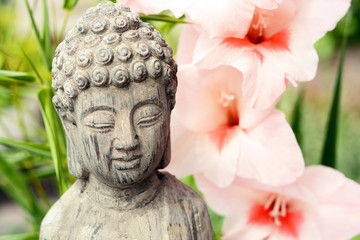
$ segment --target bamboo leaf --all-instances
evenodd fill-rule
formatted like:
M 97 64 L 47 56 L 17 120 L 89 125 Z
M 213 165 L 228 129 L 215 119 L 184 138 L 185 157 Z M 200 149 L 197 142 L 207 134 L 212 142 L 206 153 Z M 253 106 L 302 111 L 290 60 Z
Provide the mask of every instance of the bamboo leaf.
M 29 82 L 34 82 L 36 80 L 34 76 L 28 73 L 24 72 L 10 71 L 4 70 L 0 70 L 0 77 L 3 77 L 15 79 L 20 81 Z
M 35 66 L 24 50 L 20 45 L 20 48 L 24 56 L 28 62 L 38 78 L 42 84 L 44 84 L 44 80 L 41 77 Z
M 0 186 L 4 192 L 16 202 L 20 206 L 28 213 L 35 226 L 40 226 L 41 221 L 45 214 L 45 212 L 39 205 L 37 200 L 31 192 L 22 174 L 16 170 L 14 166 L 10 164 L 0 155 L 0 171 L 1 181 Z
M 45 125 L 46 131 L 48 138 L 55 169 L 56 176 L 59 188 L 60 194 L 63 194 L 67 190 L 69 186 L 69 182 L 64 178 L 64 161 L 62 160 L 59 140 L 56 129 L 55 114 L 51 99 L 52 97 L 52 92 L 50 88 L 43 87 L 38 93 L 38 98 L 40 102 L 41 110 Z
M 29 0 L 25 0 L 27 11 L 28 11 L 32 26 L 33 30 L 34 28 L 36 38 L 39 44 L 41 45 L 41 40 L 40 33 L 35 21 L 32 10 L 31 9 L 30 5 L 28 1 Z
M 24 142 L 6 138 L 0 137 L 0 144 L 2 144 L 9 147 L 17 149 L 24 150 L 28 151 L 32 153 L 48 157 L 51 157 L 51 152 L 48 146 L 38 144 L 34 143 Z
M 141 20 L 144 21 L 158 21 L 172 23 L 178 23 L 187 24 L 190 23 L 184 20 L 173 17 L 168 15 L 162 14 L 152 14 L 148 15 L 142 14 L 140 13 L 139 15 Z
M 9 71 L 5 70 L 0 70 L 0 83 L 10 84 L 14 84 L 18 85 L 19 84 L 23 84 L 34 83 L 36 80 L 36 78 L 32 75 L 28 73 L 24 72 Z
M 346 17 L 346 21 L 345 25 L 344 34 L 342 41 L 341 47 L 340 58 L 336 80 L 336 83 L 334 91 L 333 98 L 330 111 L 328 117 L 327 129 L 326 132 L 322 155 L 321 164 L 327 166 L 335 168 L 336 166 L 336 146 L 337 134 L 338 120 L 340 109 L 340 99 L 342 80 L 342 75 L 344 62 L 347 43 L 351 19 L 351 8 Z
M 47 55 L 44 45 L 44 43 L 41 37 L 39 30 L 37 26 L 34 18 L 33 13 L 29 4 L 28 0 L 25 0 L 27 10 L 29 14 L 32 26 L 33 30 L 34 28 L 36 38 L 39 45 L 42 60 L 44 65 L 47 69 L 49 72 L 51 69 L 51 64 L 49 64 L 48 56 Z M 44 25 L 48 25 L 48 19 L 46 22 L 44 19 Z M 46 17 L 45 14 L 44 12 L 44 17 Z M 46 0 L 42 0 L 44 1 Z M 44 8 L 45 10 L 45 7 Z M 50 60 L 51 62 L 51 59 Z
M 75 7 L 78 2 L 78 0 L 64 0 L 63 4 L 63 8 L 70 11 L 71 10 Z
M 53 164 L 49 164 L 44 166 L 38 167 L 33 170 L 34 176 L 28 175 L 27 180 L 31 180 L 35 177 L 39 179 L 54 177 L 56 177 L 54 166 Z
M 51 36 L 50 28 L 50 24 L 48 12 L 47 1 L 45 0 L 43 0 L 43 26 L 42 45 L 45 56 L 46 62 L 45 61 L 46 68 L 49 72 L 51 70 L 52 56 Z

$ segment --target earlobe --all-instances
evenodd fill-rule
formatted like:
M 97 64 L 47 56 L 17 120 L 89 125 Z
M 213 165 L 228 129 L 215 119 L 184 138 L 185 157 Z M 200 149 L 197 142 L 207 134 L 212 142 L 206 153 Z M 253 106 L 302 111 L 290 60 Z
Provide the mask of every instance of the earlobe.
M 77 151 L 76 148 L 67 135 L 67 158 L 69 171 L 71 175 L 79 179 L 84 179 L 84 180 L 88 179 L 89 173 L 88 169 L 84 166 L 83 160 L 81 156 Z
M 167 143 L 166 144 L 163 156 L 157 168 L 158 169 L 163 169 L 170 163 L 171 157 L 171 147 L 170 138 L 170 134 L 169 134 Z
M 79 133 L 78 132 L 77 125 L 73 117 L 74 122 L 73 120 L 72 122 L 68 116 L 62 118 L 62 121 L 64 128 L 66 136 L 67 148 L 67 158 L 69 171 L 71 175 L 79 179 L 87 179 L 89 175 L 89 172 L 85 166 L 83 162 L 83 160 L 76 147 L 74 144 L 76 142 L 75 135 Z

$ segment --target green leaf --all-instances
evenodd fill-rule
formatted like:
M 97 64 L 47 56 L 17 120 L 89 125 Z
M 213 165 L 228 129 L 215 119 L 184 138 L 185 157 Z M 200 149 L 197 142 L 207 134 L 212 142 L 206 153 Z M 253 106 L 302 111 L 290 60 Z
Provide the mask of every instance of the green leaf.
M 50 34 L 50 30 L 48 33 L 49 20 L 47 14 L 47 7 L 46 0 L 42 1 L 45 2 L 44 7 L 44 29 L 43 27 L 44 41 L 41 36 L 38 28 L 35 21 L 32 10 L 31 9 L 28 0 L 25 0 L 27 10 L 29 14 L 32 26 L 33 30 L 34 28 L 36 38 L 40 48 L 41 56 L 44 65 L 49 72 L 51 69 L 51 54 L 49 60 L 48 51 L 49 53 L 48 46 L 49 42 L 48 41 L 48 34 Z
M 51 70 L 52 58 L 52 50 L 51 39 L 50 24 L 48 10 L 47 4 L 47 0 L 43 0 L 43 21 L 42 42 L 42 46 L 44 54 L 45 62 L 46 69 L 49 71 Z
M 360 240 L 360 235 L 358 235 L 352 238 L 350 239 L 353 240 Z
M 45 214 L 45 211 L 39 205 L 37 200 L 31 192 L 29 187 L 23 176 L 20 172 L 16 170 L 16 168 L 5 160 L 1 154 L 0 156 L 0 173 L 1 179 L 0 186 L 4 192 L 26 211 L 31 218 L 32 222 L 33 222 L 34 226 L 40 226 L 41 221 Z
M 27 178 L 29 180 L 33 179 L 35 177 L 39 179 L 54 177 L 56 177 L 54 166 L 53 164 L 49 164 L 44 166 L 38 167 L 33 170 L 34 176 L 29 175 Z
M 28 73 L 24 72 L 10 71 L 4 70 L 0 70 L 0 84 L 1 82 L 5 82 L 8 84 L 23 84 L 34 83 L 36 80 L 36 78 L 32 75 Z
M 71 10 L 75 7 L 78 2 L 78 0 L 64 0 L 63 4 L 63 8 L 70 11 Z
M 39 233 L 34 233 L 30 234 L 16 234 L 12 235 L 0 236 L 0 240 L 38 240 L 39 238 Z
M 302 144 L 301 125 L 301 121 L 303 106 L 304 90 L 305 89 L 301 88 L 298 95 L 293 111 L 292 121 L 291 126 L 294 133 L 296 137 L 298 144 L 300 145 Z
M 65 176 L 64 169 L 65 169 L 64 165 L 65 161 L 63 161 L 61 153 L 59 138 L 57 133 L 56 122 L 56 118 L 55 120 L 56 115 L 55 111 L 52 105 L 52 90 L 49 88 L 43 87 L 45 88 L 40 89 L 38 93 L 38 98 L 40 102 L 41 110 L 44 121 L 49 143 L 54 164 L 56 176 L 59 188 L 60 194 L 63 194 L 67 190 L 69 186 L 69 182 L 63 177 Z
M 168 15 L 162 14 L 152 14 L 148 15 L 142 14 L 140 13 L 139 15 L 141 20 L 144 21 L 158 21 L 172 23 L 178 23 L 187 24 L 190 23 L 184 20 L 173 17 Z
M 51 152 L 48 146 L 38 144 L 34 143 L 24 142 L 6 138 L 0 137 L 0 144 L 2 144 L 9 147 L 14 148 L 21 150 L 25 150 L 30 152 L 36 154 L 48 157 L 51 157 Z
M 39 44 L 41 45 L 41 40 L 40 33 L 37 26 L 34 18 L 33 13 L 32 11 L 29 3 L 28 0 L 25 0 L 27 11 L 28 11 L 32 26 L 33 30 L 34 28 L 36 38 Z
M 214 240 L 220 240 L 223 234 L 222 235 L 223 224 L 225 217 L 220 215 L 215 212 L 210 208 L 208 206 L 208 209 L 212 225 L 214 237 Z
M 348 37 L 348 30 L 350 26 L 351 18 L 351 11 L 350 9 L 346 17 L 346 25 L 344 30 L 344 34 L 341 47 L 340 58 L 337 75 L 336 81 L 331 108 L 328 117 L 327 129 L 326 132 L 321 161 L 321 164 L 327 166 L 335 168 L 336 166 L 336 146 L 337 134 L 338 120 L 340 109 L 340 97 L 342 81 L 342 75 L 344 62 L 347 43 Z
M 20 48 L 24 56 L 28 62 L 38 78 L 43 85 L 44 83 L 44 81 L 39 73 L 31 59 L 29 57 L 21 46 L 20 47 Z

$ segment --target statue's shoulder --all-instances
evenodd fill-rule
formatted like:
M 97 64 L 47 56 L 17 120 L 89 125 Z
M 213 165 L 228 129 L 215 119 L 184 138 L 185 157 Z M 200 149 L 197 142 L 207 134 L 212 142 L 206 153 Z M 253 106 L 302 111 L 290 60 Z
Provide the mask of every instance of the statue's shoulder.
M 165 186 L 165 190 L 169 198 L 170 196 L 176 198 L 176 202 L 181 201 L 190 201 L 194 204 L 202 206 L 206 206 L 206 205 L 204 201 L 198 193 L 190 187 L 179 180 L 173 175 L 167 172 L 162 172 L 160 173 L 159 174 L 159 178 L 163 181 Z
M 80 204 L 79 197 L 81 190 L 81 185 L 80 181 L 77 181 L 63 194 L 59 200 L 54 203 L 42 221 L 41 225 L 40 240 L 60 239 L 60 231 L 62 236 L 64 229 L 70 229 L 65 226 L 71 225 L 72 220 L 76 216 L 73 216 L 77 208 L 81 207 Z
M 164 182 L 164 194 L 167 204 L 166 204 L 169 208 L 169 218 L 172 226 L 178 226 L 180 225 L 187 226 L 188 229 L 191 229 L 191 233 L 194 237 L 189 237 L 189 239 L 206 239 L 210 240 L 213 239 L 212 230 L 210 219 L 208 213 L 206 204 L 200 195 L 194 190 L 174 177 L 174 176 L 166 172 L 162 172 L 159 176 Z M 171 231 L 176 232 L 174 229 Z

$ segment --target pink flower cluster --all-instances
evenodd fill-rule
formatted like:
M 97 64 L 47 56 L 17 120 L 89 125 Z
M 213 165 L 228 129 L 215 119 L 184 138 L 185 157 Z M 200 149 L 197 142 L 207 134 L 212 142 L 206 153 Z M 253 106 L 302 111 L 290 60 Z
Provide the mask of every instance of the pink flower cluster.
M 316 74 L 318 57 L 313 44 L 327 32 L 332 29 L 349 8 L 351 0 L 160 0 L 152 1 L 138 0 L 122 0 L 130 6 L 145 13 L 155 13 L 169 8 L 177 17 L 184 15 L 192 23 L 185 26 L 180 37 L 177 55 L 179 84 L 175 108 L 172 115 L 172 160 L 167 170 L 179 177 L 194 174 L 198 187 L 204 194 L 210 207 L 226 217 L 223 231 L 225 239 L 260 240 L 285 239 L 335 239 L 346 239 L 360 232 L 360 186 L 335 170 L 321 166 L 305 168 L 302 154 L 291 128 L 280 111 L 275 106 L 289 83 L 296 86 L 298 82 L 312 80 Z

